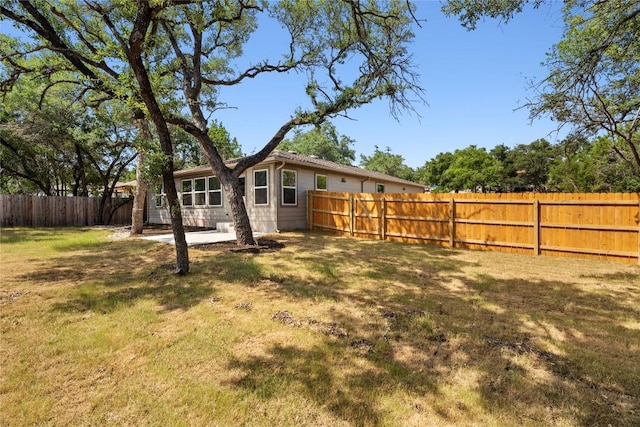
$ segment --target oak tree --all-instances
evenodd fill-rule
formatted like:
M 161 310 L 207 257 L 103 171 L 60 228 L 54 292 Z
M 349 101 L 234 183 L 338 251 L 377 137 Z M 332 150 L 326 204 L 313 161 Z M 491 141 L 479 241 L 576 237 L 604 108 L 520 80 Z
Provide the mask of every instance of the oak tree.
M 238 244 L 253 244 L 253 235 L 240 188 L 240 176 L 249 168 L 265 159 L 293 128 L 319 123 L 380 98 L 389 99 L 392 114 L 414 107 L 413 101 L 422 101 L 422 93 L 408 47 L 413 39 L 414 9 L 408 1 L 362 2 L 355 0 L 282 1 L 276 2 L 244 0 L 229 1 L 110 1 L 88 0 L 77 2 L 30 0 L 0 6 L 0 15 L 14 22 L 33 37 L 22 45 L 13 39 L 2 47 L 3 62 L 10 71 L 5 74 L 5 87 L 26 71 L 45 73 L 74 69 L 84 78 L 76 82 L 82 93 L 93 94 L 96 103 L 102 96 L 127 102 L 135 117 L 145 116 L 151 120 L 166 159 L 162 174 L 176 242 L 178 272 L 188 272 L 188 257 L 179 203 L 173 179 L 173 152 L 169 125 L 177 126 L 198 140 L 213 171 L 223 186 L 233 214 Z M 228 166 L 209 135 L 209 119 L 224 103 L 219 97 L 222 88 L 241 84 L 266 74 L 280 74 L 285 80 L 292 71 L 308 77 L 304 90 L 308 100 L 276 125 L 274 135 L 256 152 L 241 159 Z M 243 47 L 257 28 L 268 20 L 274 21 L 286 31 L 288 39 L 279 56 L 244 59 Z M 43 54 L 51 58 L 38 67 L 25 67 L 22 58 Z
M 305 155 L 313 155 L 325 160 L 347 165 L 351 165 L 355 158 L 355 151 L 351 147 L 355 141 L 345 135 L 339 135 L 334 125 L 329 122 L 325 122 L 305 132 L 300 129 L 296 129 L 292 138 L 285 140 L 278 145 L 278 149 L 286 151 L 293 151 Z
M 360 164 L 365 169 L 375 171 L 407 180 L 413 180 L 414 176 L 414 172 L 412 168 L 408 166 L 404 163 L 404 159 L 402 155 L 392 153 L 390 147 L 386 147 L 385 151 L 380 150 L 378 146 L 374 146 L 374 153 L 370 156 L 362 154 Z

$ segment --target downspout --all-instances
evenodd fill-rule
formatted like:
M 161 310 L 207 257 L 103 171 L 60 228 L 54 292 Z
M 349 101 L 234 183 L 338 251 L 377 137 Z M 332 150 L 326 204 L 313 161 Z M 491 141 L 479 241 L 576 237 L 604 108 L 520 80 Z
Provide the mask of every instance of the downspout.
M 361 193 L 364 193 L 364 182 L 368 181 L 369 179 L 370 181 L 370 177 L 368 177 L 363 180 L 361 180 Z
M 275 217 L 276 233 L 280 233 L 279 227 L 278 226 L 279 222 L 278 211 L 278 207 L 280 202 L 280 198 L 276 197 L 275 209 Z M 281 165 L 276 167 L 275 170 L 275 176 L 274 183 L 277 184 L 277 180 L 278 181 L 282 179 L 279 177 L 278 172 L 285 166 L 286 162 L 284 161 L 283 160 Z M 276 185 L 276 196 L 277 196 L 278 196 L 279 191 L 278 190 L 277 185 Z M 281 193 L 279 196 L 281 197 L 282 197 Z

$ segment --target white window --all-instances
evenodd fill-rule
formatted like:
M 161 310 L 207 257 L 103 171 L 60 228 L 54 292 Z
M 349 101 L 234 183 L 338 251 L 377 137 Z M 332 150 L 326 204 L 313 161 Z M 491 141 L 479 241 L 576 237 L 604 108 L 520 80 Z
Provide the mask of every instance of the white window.
M 208 206 L 222 206 L 222 191 L 220 181 L 215 177 L 208 177 Z
M 195 178 L 194 181 L 194 201 L 196 206 L 204 206 L 206 197 L 206 182 L 205 178 Z
M 321 175 L 317 174 L 315 177 L 315 189 L 321 191 L 327 191 L 327 176 L 325 175 Z
M 268 170 L 255 170 L 254 173 L 254 205 L 268 205 Z
M 385 191 L 385 184 L 381 183 L 377 183 L 376 186 L 376 192 L 379 193 L 384 193 Z
M 193 206 L 193 196 L 192 192 L 193 188 L 193 183 L 191 179 L 181 181 L 182 203 L 183 206 Z
M 297 205 L 297 175 L 296 171 L 290 170 L 282 170 L 282 205 Z
M 155 205 L 158 209 L 165 206 L 165 202 L 166 196 L 164 190 L 164 186 L 162 183 L 158 183 L 157 185 L 156 183 L 154 194 L 155 192 Z

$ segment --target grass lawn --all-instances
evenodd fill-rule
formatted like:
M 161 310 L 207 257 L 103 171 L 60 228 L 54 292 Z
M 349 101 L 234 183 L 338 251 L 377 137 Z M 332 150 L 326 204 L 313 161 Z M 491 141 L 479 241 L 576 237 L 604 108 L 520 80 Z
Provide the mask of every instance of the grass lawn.
M 173 247 L 132 238 L 112 242 L 106 230 L 1 228 L 0 239 L 0 425 L 81 425 L 412 426 L 438 425 L 549 426 L 640 426 L 640 266 L 490 252 L 453 251 L 434 247 L 352 239 L 317 233 L 287 233 L 270 237 L 285 247 L 260 253 L 234 253 L 217 246 L 190 250 L 192 273 L 185 278 L 172 275 Z

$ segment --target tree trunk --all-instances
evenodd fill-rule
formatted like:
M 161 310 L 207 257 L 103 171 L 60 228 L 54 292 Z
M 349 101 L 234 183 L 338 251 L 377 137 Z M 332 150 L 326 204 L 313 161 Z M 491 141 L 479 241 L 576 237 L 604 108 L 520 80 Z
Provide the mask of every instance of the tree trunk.
M 172 142 L 166 120 L 157 102 L 142 56 L 142 48 L 151 19 L 153 13 L 149 4 L 144 1 L 139 0 L 135 23 L 129 38 L 130 48 L 126 55 L 139 85 L 141 97 L 155 126 L 165 160 L 162 172 L 163 181 L 169 209 L 176 250 L 176 269 L 173 273 L 183 275 L 189 273 L 189 264 L 188 249 L 182 220 L 181 209 L 174 180 L 174 166 Z
M 143 230 L 144 214 L 144 209 L 147 191 L 149 186 L 145 179 L 143 171 L 143 167 L 145 159 L 145 153 L 144 148 L 138 147 L 136 174 L 136 189 L 132 211 L 132 224 L 130 232 L 131 235 L 137 235 L 142 234 Z M 142 134 L 143 138 L 146 142 L 150 142 L 152 138 L 148 123 L 144 118 L 136 120 L 138 128 Z
M 76 142 L 75 147 L 77 166 L 77 173 L 75 174 L 75 178 L 74 195 L 84 197 L 88 197 L 89 195 L 83 157 L 80 145 Z
M 107 202 L 107 196 L 106 192 L 103 191 L 103 192 L 100 198 L 96 215 L 96 225 L 105 225 L 105 213 Z
M 255 242 L 249 218 L 244 201 L 242 193 L 240 191 L 240 186 L 239 179 L 232 176 L 230 176 L 222 183 L 229 202 L 232 214 L 235 232 L 238 245 L 255 245 Z
M 215 150 L 213 144 L 208 141 L 200 134 L 201 138 L 198 138 L 208 160 L 212 170 L 219 180 L 227 197 L 232 213 L 234 227 L 236 235 L 236 241 L 238 245 L 255 245 L 252 229 L 240 187 L 239 172 L 228 168 Z
M 173 162 L 171 159 L 170 166 L 165 166 L 162 173 L 164 186 L 169 210 L 176 249 L 176 269 L 173 273 L 181 275 L 188 274 L 189 270 L 189 263 L 188 248 L 185 235 L 181 212 L 180 204 L 175 184 L 173 173 Z M 163 151 L 166 155 L 165 147 L 163 145 Z
M 145 203 L 148 185 L 144 179 L 143 169 L 144 159 L 144 150 L 140 149 L 138 153 L 136 173 L 136 188 L 132 210 L 132 224 L 130 234 L 133 235 L 138 235 L 143 233 L 144 211 Z

